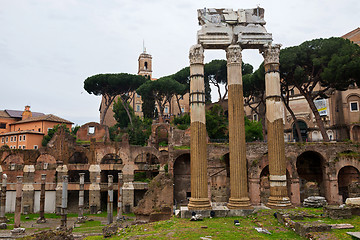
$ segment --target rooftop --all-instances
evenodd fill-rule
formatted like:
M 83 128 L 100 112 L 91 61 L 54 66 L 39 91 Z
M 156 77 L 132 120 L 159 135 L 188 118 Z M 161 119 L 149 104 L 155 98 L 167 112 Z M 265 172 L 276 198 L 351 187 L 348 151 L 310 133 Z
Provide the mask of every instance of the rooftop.
M 12 123 L 12 125 L 16 125 L 17 124 L 30 122 L 41 121 L 48 121 L 62 123 L 69 124 L 73 124 L 73 122 L 71 122 L 65 119 L 59 117 L 52 114 L 51 114 L 36 116 L 35 117 L 33 113 L 33 117 L 31 117 L 27 119 L 18 121 L 14 123 Z

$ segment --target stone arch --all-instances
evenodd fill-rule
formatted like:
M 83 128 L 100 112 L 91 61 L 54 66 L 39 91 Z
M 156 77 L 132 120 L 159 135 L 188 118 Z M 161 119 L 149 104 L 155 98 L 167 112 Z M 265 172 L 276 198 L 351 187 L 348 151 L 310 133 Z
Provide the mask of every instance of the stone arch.
M 183 154 L 182 154 L 176 158 L 173 166 L 174 182 L 174 203 L 178 206 L 188 204 L 188 201 L 191 195 L 191 188 L 190 184 L 191 180 L 190 171 L 190 153 L 185 153 Z
M 354 93 L 352 93 L 347 96 L 346 97 L 346 103 L 349 103 L 351 101 L 350 98 L 355 98 L 353 97 L 357 98 L 356 97 L 360 99 L 360 94 Z
M 313 195 L 317 195 L 326 196 L 326 185 L 324 180 L 326 175 L 325 168 L 325 159 L 319 152 L 313 151 L 305 151 L 298 156 L 296 160 L 296 165 L 297 173 L 299 177 L 300 191 L 300 200 L 301 202 L 306 198 Z
M 353 191 L 353 190 L 358 188 L 359 185 L 360 187 L 360 174 L 359 170 L 355 167 L 350 165 L 349 165 L 342 167 L 338 172 L 338 185 L 339 195 L 342 196 L 342 201 L 345 202 L 346 198 L 351 197 L 359 197 L 355 195 L 360 195 L 360 191 Z
M 118 155 L 114 153 L 109 153 L 105 155 L 101 160 L 100 164 L 122 164 L 123 162 L 119 155 Z
M 270 195 L 270 184 L 269 175 L 270 177 L 269 169 L 269 165 L 267 165 L 261 170 L 260 177 L 260 199 L 261 203 L 267 203 L 267 201 Z
M 353 125 L 350 130 L 350 132 L 351 140 L 355 142 L 360 142 L 360 125 L 356 125 L 358 124 L 354 125 Z
M 45 163 L 52 164 L 56 164 L 56 160 L 55 157 L 49 154 L 42 154 L 37 158 L 36 163 L 38 164 Z
M 159 164 L 159 157 L 151 152 L 143 152 L 138 155 L 137 155 L 135 159 L 135 163 L 140 163 L 153 165 L 151 164 Z
M 74 152 L 70 158 L 69 157 L 68 164 L 88 164 L 88 159 L 85 153 L 83 152 L 75 152 L 75 154 Z

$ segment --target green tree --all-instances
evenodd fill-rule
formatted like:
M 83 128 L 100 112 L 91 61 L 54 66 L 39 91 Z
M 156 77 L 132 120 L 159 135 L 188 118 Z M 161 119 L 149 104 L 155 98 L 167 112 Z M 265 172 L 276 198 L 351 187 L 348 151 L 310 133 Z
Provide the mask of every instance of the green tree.
M 219 101 L 223 101 L 226 98 L 228 90 L 227 85 L 227 61 L 225 60 L 213 60 L 210 62 L 205 64 L 204 68 L 205 82 L 207 81 L 216 87 L 218 92 L 219 97 Z M 243 62 L 242 67 L 242 73 L 243 75 L 250 74 L 252 73 L 253 69 L 252 65 Z M 225 84 L 225 91 L 223 95 L 221 92 L 221 86 Z
M 146 96 L 152 95 L 159 108 L 160 112 L 160 116 L 163 117 L 164 113 L 165 106 L 168 102 L 170 109 L 169 113 L 170 111 L 171 113 L 171 100 L 173 96 L 183 93 L 186 86 L 174 80 L 173 78 L 169 77 L 162 77 L 157 80 L 153 81 L 149 81 L 140 86 L 137 90 L 137 91 L 142 97 L 143 98 Z
M 128 117 L 126 109 L 124 107 L 122 102 L 120 98 L 118 98 L 118 99 L 114 101 L 113 107 L 114 117 L 117 122 L 116 127 L 125 128 L 129 125 L 130 121 L 129 117 Z M 134 111 L 133 110 L 129 103 L 128 104 L 128 100 L 125 104 L 127 105 L 127 107 L 132 119 L 135 117 Z
M 115 74 L 98 74 L 87 78 L 84 82 L 84 88 L 89 94 L 93 94 L 97 96 L 102 95 L 103 99 L 104 109 L 101 116 L 101 120 L 100 124 L 103 124 L 105 117 L 107 111 L 114 99 L 118 96 L 124 107 L 127 113 L 130 122 L 132 122 L 132 118 L 128 108 L 125 103 L 128 101 L 131 94 L 130 93 L 134 91 L 147 80 L 144 76 L 130 74 L 124 73 L 117 73 Z
M 290 85 L 295 86 L 306 100 L 315 117 L 316 122 L 321 132 L 324 141 L 329 141 L 323 122 L 314 102 L 317 98 L 326 98 L 331 90 L 346 90 L 352 84 L 359 83 L 360 75 L 360 47 L 346 39 L 338 38 L 331 38 L 327 39 L 317 39 L 305 42 L 297 46 L 283 49 L 280 53 L 280 66 L 281 78 Z
M 257 121 L 250 121 L 246 116 L 245 119 L 245 134 L 246 142 L 251 142 L 261 140 L 263 140 L 263 130 L 261 122 Z
M 207 110 L 206 113 L 206 127 L 208 135 L 210 139 L 228 139 L 228 126 L 227 128 L 228 123 L 227 119 L 221 106 L 217 104 L 214 104 L 211 109 Z
M 65 129 L 66 132 L 70 134 L 70 130 L 67 128 L 66 124 L 58 124 L 53 127 L 53 128 L 48 130 L 48 134 L 44 136 L 42 142 L 42 146 L 47 146 L 48 142 L 52 139 L 55 133 L 61 128 Z

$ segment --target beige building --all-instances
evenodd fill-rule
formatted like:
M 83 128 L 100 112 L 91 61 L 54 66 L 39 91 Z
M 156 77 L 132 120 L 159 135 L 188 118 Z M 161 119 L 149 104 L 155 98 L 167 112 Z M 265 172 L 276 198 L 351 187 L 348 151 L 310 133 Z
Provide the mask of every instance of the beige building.
M 11 149 L 38 149 L 41 145 L 43 137 L 48 134 L 48 131 L 58 124 L 65 124 L 70 130 L 73 123 L 69 121 L 56 116 L 52 114 L 46 114 L 35 112 L 30 112 L 30 106 L 25 106 L 25 111 L 11 110 L 6 110 L 0 111 L 0 147 L 6 145 Z
M 180 100 L 179 101 L 180 109 L 179 109 L 176 98 L 174 96 L 171 101 L 171 104 L 167 103 L 164 109 L 164 117 L 165 121 L 169 121 L 171 116 L 175 116 L 180 114 L 180 110 L 181 109 L 181 112 L 189 112 L 190 108 L 189 107 L 189 95 L 188 93 L 183 96 L 179 96 Z M 138 74 L 146 77 L 154 81 L 158 79 L 152 77 L 152 56 L 146 52 L 145 48 L 144 51 L 139 55 L 138 62 Z M 133 109 L 136 116 L 143 117 L 142 106 L 142 100 L 140 95 L 135 92 L 130 95 L 130 105 Z M 104 120 L 104 124 L 110 127 L 115 125 L 116 121 L 113 116 L 114 114 L 112 110 L 113 108 L 113 102 L 107 112 Z M 103 98 L 100 105 L 100 118 L 105 107 Z M 157 110 L 159 114 L 160 112 L 158 107 L 156 103 Z

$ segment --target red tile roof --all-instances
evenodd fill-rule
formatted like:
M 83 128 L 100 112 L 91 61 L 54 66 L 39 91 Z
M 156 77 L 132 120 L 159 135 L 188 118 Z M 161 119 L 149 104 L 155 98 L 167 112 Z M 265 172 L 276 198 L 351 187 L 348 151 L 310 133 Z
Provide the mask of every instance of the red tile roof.
M 41 121 L 47 121 L 61 123 L 69 124 L 73 124 L 73 122 L 71 122 L 62 118 L 59 117 L 52 114 L 47 114 L 49 115 L 43 115 L 35 117 L 34 116 L 30 118 L 23 120 L 18 121 L 14 123 L 12 123 L 12 125 L 16 125 L 17 124 L 30 122 Z

